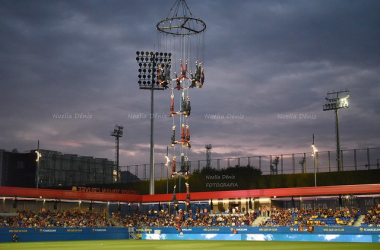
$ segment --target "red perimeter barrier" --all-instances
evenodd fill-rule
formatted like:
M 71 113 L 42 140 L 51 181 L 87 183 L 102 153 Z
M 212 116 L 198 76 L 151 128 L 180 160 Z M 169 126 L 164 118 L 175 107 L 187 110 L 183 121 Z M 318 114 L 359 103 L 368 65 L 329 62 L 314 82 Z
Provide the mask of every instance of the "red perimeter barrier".
M 345 194 L 380 194 L 380 184 L 365 184 L 361 185 L 351 185 L 329 186 L 311 187 L 289 188 L 258 189 L 246 190 L 199 192 L 191 193 L 191 200 L 205 200 L 223 198 L 249 197 L 253 197 L 257 198 L 262 197 L 280 197 L 299 196 L 303 197 L 308 196 L 334 195 Z M 23 197 L 37 198 L 41 196 L 45 198 L 84 200 L 109 201 L 145 202 L 172 201 L 172 194 L 140 195 L 103 192 L 90 192 L 66 190 L 43 189 L 10 187 L 0 187 L 0 196 Z M 176 194 L 178 200 L 186 200 L 186 193 Z

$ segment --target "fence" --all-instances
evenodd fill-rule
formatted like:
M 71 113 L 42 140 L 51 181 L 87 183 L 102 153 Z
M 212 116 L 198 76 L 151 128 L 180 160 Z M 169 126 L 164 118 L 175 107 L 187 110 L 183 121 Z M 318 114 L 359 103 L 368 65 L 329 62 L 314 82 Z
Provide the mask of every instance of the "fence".
M 210 159 L 210 168 L 223 169 L 230 167 L 250 165 L 261 170 L 263 175 L 276 174 L 314 173 L 314 168 L 317 173 L 324 172 L 333 172 L 338 171 L 336 157 L 336 151 L 323 151 L 317 152 L 314 159 L 311 152 L 303 153 L 253 156 L 244 157 L 215 159 Z M 380 147 L 375 148 L 341 150 L 342 171 L 353 171 L 362 170 L 379 169 Z M 128 171 L 133 175 L 127 175 L 127 181 L 133 181 L 137 178 L 141 180 L 148 180 L 150 176 L 150 164 L 144 164 L 140 165 L 132 165 L 120 167 L 122 171 Z M 171 176 L 171 166 L 166 167 L 164 163 L 155 163 L 155 179 L 165 179 Z M 189 161 L 191 174 L 195 171 L 200 171 L 207 166 L 207 160 L 198 160 L 194 161 Z

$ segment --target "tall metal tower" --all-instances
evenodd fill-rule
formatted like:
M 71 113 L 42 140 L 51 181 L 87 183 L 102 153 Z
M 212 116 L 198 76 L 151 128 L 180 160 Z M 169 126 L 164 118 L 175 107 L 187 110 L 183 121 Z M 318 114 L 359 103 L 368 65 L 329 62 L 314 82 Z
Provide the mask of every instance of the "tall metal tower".
M 206 152 L 206 166 L 207 168 L 211 167 L 211 152 L 212 146 L 211 144 L 207 144 L 206 146 L 205 144 Z
M 313 142 L 311 146 L 313 151 L 312 153 L 314 168 L 314 177 L 315 187 L 317 186 L 316 171 L 316 162 L 318 151 L 318 150 L 315 145 L 314 134 L 313 135 Z
M 344 97 L 340 97 L 340 94 L 350 92 L 347 90 L 339 90 L 341 91 L 336 91 L 327 93 L 327 98 L 325 99 L 329 102 L 324 105 L 323 106 L 323 111 L 335 110 L 335 120 L 336 142 L 336 158 L 338 171 L 342 171 L 341 153 L 340 146 L 339 129 L 339 125 L 338 110 L 344 108 L 348 108 L 349 106 L 348 102 L 349 94 Z
M 172 170 L 172 176 L 177 175 L 183 175 L 188 177 L 189 162 L 187 155 L 190 144 L 189 119 L 187 119 L 191 112 L 189 89 L 196 87 L 195 89 L 202 88 L 204 81 L 203 47 L 204 43 L 204 32 L 206 28 L 206 24 L 199 18 L 193 18 L 185 0 L 176 0 L 166 17 L 157 23 L 156 27 L 158 42 L 158 50 L 163 52 L 149 51 L 136 51 L 136 60 L 139 66 L 138 82 L 141 89 L 151 90 L 151 114 L 150 118 L 151 122 L 150 146 L 150 180 L 149 195 L 155 194 L 154 182 L 155 178 L 154 153 L 154 90 L 171 90 L 170 107 L 170 113 L 173 123 L 170 127 L 173 133 L 171 138 L 173 150 Z M 176 140 L 175 133 L 176 129 L 174 116 L 178 118 L 180 126 L 176 126 L 181 132 L 181 140 Z M 175 93 L 180 93 L 180 102 L 178 106 L 181 109 L 175 109 Z M 179 154 L 180 171 L 176 171 L 176 158 Z M 180 152 L 175 152 L 175 144 L 181 145 Z
M 123 133 L 123 126 L 121 125 L 115 125 L 115 127 L 113 131 L 111 131 L 110 135 L 115 137 L 115 169 L 113 174 L 114 176 L 114 180 L 115 182 L 119 182 L 119 138 L 122 137 Z M 116 174 L 115 172 L 116 169 Z
M 204 84 L 205 76 L 204 52 L 206 23 L 198 17 L 193 16 L 185 0 L 177 0 L 166 16 L 166 17 L 156 24 L 158 43 L 158 49 L 161 51 L 167 51 L 171 60 L 167 62 L 161 62 L 157 74 L 157 80 L 161 86 L 166 88 L 170 95 L 170 100 L 168 97 L 169 116 L 172 122 L 168 127 L 172 132 L 170 138 L 172 151 L 171 178 L 178 177 L 179 183 L 178 187 L 180 192 L 182 176 L 188 183 L 190 172 L 189 152 L 191 147 L 190 130 L 191 121 L 190 114 L 193 112 L 191 106 L 191 96 L 194 91 L 202 90 Z
M 165 87 L 159 85 L 159 83 L 157 80 L 157 75 L 160 63 L 167 63 L 171 62 L 171 54 L 167 53 L 148 51 L 137 51 L 136 54 L 137 55 L 136 60 L 139 66 L 138 73 L 139 71 L 138 78 L 139 78 L 138 82 L 140 89 L 147 90 L 151 90 L 151 100 L 150 123 L 151 121 L 150 130 L 150 179 L 149 194 L 151 195 L 155 194 L 155 188 L 154 183 L 155 177 L 155 173 L 154 144 L 154 90 L 165 90 Z

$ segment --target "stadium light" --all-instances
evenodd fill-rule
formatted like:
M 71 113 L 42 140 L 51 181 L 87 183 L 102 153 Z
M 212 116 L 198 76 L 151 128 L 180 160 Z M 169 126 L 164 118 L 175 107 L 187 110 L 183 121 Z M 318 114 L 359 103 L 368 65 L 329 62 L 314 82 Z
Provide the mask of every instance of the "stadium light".
M 111 131 L 110 135 L 114 137 L 115 137 L 115 163 L 116 173 L 114 168 L 113 174 L 114 180 L 115 182 L 119 182 L 119 138 L 123 136 L 123 126 L 121 125 L 115 125 L 115 127 L 113 131 Z
M 36 162 L 40 162 L 39 161 L 42 156 L 40 152 L 36 150 L 35 152 L 37 155 L 37 157 Z
M 318 151 L 318 150 L 315 145 L 314 142 L 314 133 L 313 135 L 313 142 L 311 146 L 313 151 L 312 153 L 314 164 L 314 175 L 315 187 L 317 186 L 316 171 L 316 154 Z
M 40 154 L 39 140 L 38 139 L 37 150 L 35 152 L 37 156 L 36 160 L 37 164 L 36 169 L 36 174 L 35 178 L 36 182 L 36 186 L 37 190 L 39 188 L 40 176 L 39 177 L 40 173 L 40 159 L 42 156 L 41 152 Z
M 166 161 L 165 165 L 167 170 L 167 175 L 166 173 L 167 177 L 166 175 L 167 179 L 167 195 L 168 193 L 168 169 L 170 161 L 170 158 L 168 156 L 168 146 L 167 148 L 167 152 L 165 156 Z
M 336 153 L 337 157 L 336 158 L 338 171 L 342 171 L 341 156 L 340 146 L 339 129 L 339 124 L 338 111 L 339 109 L 348 108 L 349 106 L 348 100 L 349 96 L 350 95 L 348 95 L 344 97 L 340 97 L 340 94 L 350 92 L 347 90 L 339 90 L 341 91 L 336 91 L 327 93 L 328 97 L 326 98 L 327 102 L 327 103 L 323 105 L 323 111 L 335 110 L 335 119 L 336 141 Z
M 166 88 L 160 85 L 157 79 L 157 74 L 159 67 L 162 64 L 171 62 L 171 53 L 140 51 L 136 51 L 136 60 L 139 66 L 138 73 L 139 71 L 138 78 L 139 78 L 138 82 L 140 89 L 151 90 L 151 106 L 150 119 L 151 123 L 150 140 L 150 179 L 149 194 L 154 196 L 155 192 L 154 181 L 155 177 L 154 156 L 154 90 L 165 90 Z

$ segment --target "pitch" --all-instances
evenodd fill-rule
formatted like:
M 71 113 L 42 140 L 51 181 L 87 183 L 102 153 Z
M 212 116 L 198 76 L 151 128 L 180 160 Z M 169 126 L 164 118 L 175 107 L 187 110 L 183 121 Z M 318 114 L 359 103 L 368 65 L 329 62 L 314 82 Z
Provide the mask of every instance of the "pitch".
M 273 249 L 278 250 L 286 249 L 291 250 L 321 250 L 325 249 L 344 250 L 355 250 L 359 249 L 374 250 L 378 250 L 380 247 L 380 243 L 355 243 L 315 242 L 259 242 L 237 241 L 157 241 L 135 240 L 101 240 L 97 241 L 70 241 L 48 242 L 32 242 L 4 243 L 0 243 L 0 249 L 5 250 L 57 250 L 61 249 L 96 250 L 132 249 L 144 250 L 163 249 L 161 250 L 172 249 L 196 249 L 241 250 L 247 250 L 258 249 L 269 250 Z

